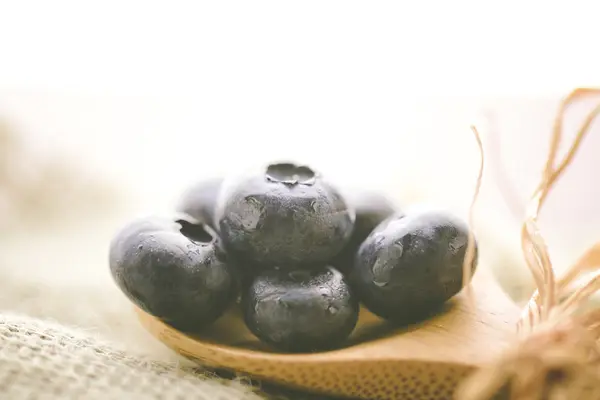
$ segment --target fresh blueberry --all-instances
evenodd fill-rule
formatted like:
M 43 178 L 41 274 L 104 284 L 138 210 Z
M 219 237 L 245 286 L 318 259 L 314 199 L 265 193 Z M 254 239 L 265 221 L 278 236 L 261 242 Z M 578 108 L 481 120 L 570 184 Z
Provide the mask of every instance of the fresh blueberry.
M 343 272 L 348 272 L 352 267 L 358 249 L 362 243 L 377 226 L 384 220 L 393 215 L 399 213 L 395 206 L 383 195 L 377 192 L 365 191 L 351 191 L 346 196 L 348 203 L 355 209 L 356 217 L 351 237 L 341 252 L 331 261 L 331 265 Z
M 337 254 L 350 238 L 355 218 L 354 210 L 349 207 L 337 189 L 310 168 L 287 163 L 270 164 L 266 169 L 246 178 L 228 183 L 222 190 L 217 212 L 221 236 L 227 250 L 247 261 L 251 261 L 257 265 L 270 266 L 276 265 L 292 269 L 298 265 L 324 264 Z
M 390 217 L 379 225 L 360 246 L 353 267 L 353 285 L 360 299 L 369 310 L 383 318 L 400 322 L 413 322 L 423 318 L 438 310 L 446 301 L 462 290 L 463 264 L 468 243 L 469 227 L 461 220 L 445 212 L 430 210 L 420 210 L 403 215 Z M 477 247 L 475 247 L 475 256 L 472 267 L 474 273 L 477 263 Z
M 245 292 L 243 299 L 244 318 L 248 327 L 259 339 L 275 348 L 290 352 L 304 352 L 328 349 L 340 344 L 349 336 L 356 324 L 359 312 L 359 304 L 341 273 L 333 268 L 328 267 L 323 269 L 286 271 L 282 270 L 268 270 L 259 275 Z
M 220 317 L 235 297 L 237 289 L 233 266 L 229 264 L 219 245 L 219 239 L 208 226 L 183 219 L 165 219 L 156 217 L 137 220 L 124 227 L 113 239 L 110 246 L 110 269 L 115 282 L 125 295 L 140 308 L 180 330 L 192 332 L 196 332 Z
M 217 231 L 217 227 L 214 219 L 214 215 L 219 192 L 221 188 L 223 180 L 222 178 L 212 178 L 212 179 L 201 181 L 190 187 L 183 193 L 176 208 L 177 211 L 187 214 L 199 221 L 208 225 Z

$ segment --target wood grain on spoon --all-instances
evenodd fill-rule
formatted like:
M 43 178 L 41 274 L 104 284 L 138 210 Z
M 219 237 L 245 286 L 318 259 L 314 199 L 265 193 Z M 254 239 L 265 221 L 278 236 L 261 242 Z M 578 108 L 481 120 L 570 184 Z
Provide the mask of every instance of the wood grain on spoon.
M 181 354 L 208 366 L 236 371 L 253 377 L 302 389 L 326 394 L 368 399 L 423 398 L 449 399 L 459 381 L 475 367 L 488 362 L 500 353 L 510 342 L 520 311 L 498 286 L 486 269 L 480 268 L 473 280 L 473 294 L 476 300 L 474 309 L 462 293 L 451 300 L 443 311 L 424 322 L 403 328 L 395 328 L 363 309 L 358 325 L 347 346 L 333 351 L 310 354 L 284 354 L 274 353 L 259 342 L 247 329 L 235 311 L 229 312 L 202 336 L 192 337 L 178 331 L 138 309 L 139 318 L 146 329 L 165 344 Z

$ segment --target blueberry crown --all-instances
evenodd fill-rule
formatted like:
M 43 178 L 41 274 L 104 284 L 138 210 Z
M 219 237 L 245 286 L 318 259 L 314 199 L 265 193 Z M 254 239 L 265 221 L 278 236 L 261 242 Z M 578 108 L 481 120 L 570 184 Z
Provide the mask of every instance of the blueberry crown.
M 275 164 L 270 164 L 267 168 L 265 172 L 266 179 L 272 182 L 282 183 L 288 185 L 312 185 L 315 183 L 317 174 L 310 168 L 306 166 L 297 165 L 292 163 L 277 163 Z

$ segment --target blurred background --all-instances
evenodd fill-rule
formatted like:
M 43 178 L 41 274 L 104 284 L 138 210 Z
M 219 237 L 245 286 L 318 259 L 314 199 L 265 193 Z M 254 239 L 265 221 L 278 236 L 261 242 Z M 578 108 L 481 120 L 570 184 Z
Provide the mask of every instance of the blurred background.
M 128 305 L 110 282 L 107 263 L 108 240 L 119 227 L 135 216 L 170 211 L 183 190 L 198 180 L 235 172 L 266 160 L 291 158 L 314 166 L 340 185 L 381 190 L 403 205 L 424 201 L 437 203 L 465 217 L 473 192 L 479 157 L 469 124 L 478 124 L 486 150 L 486 166 L 476 225 L 486 260 L 514 298 L 523 299 L 532 288 L 519 252 L 519 216 L 509 212 L 498 192 L 496 170 L 502 167 L 523 204 L 539 179 L 558 102 L 573 87 L 599 84 L 597 63 L 589 51 L 593 37 L 592 12 L 572 1 L 567 8 L 538 3 L 428 2 L 258 2 L 0 1 L 0 310 L 23 313 L 81 326 L 139 345 Z M 600 193 L 596 185 L 599 168 L 600 126 L 596 123 L 572 169 L 556 189 L 543 215 L 542 228 L 559 269 L 573 261 L 583 250 L 600 238 Z M 579 103 L 568 115 L 565 144 L 595 101 Z

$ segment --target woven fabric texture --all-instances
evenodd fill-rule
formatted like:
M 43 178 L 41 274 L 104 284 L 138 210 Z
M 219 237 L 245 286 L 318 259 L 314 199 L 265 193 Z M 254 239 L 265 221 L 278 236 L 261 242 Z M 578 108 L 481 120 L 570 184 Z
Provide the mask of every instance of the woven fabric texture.
M 238 399 L 258 399 L 263 398 L 242 382 L 211 377 L 191 366 L 168 362 L 154 361 L 150 358 L 132 355 L 101 341 L 93 335 L 57 324 L 18 315 L 5 314 L 0 316 L 0 397 L 7 400 L 18 399 L 152 399 L 171 400 L 196 399 L 201 400 Z

